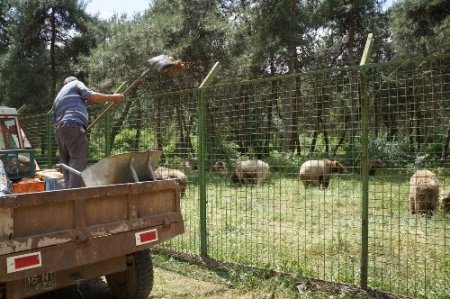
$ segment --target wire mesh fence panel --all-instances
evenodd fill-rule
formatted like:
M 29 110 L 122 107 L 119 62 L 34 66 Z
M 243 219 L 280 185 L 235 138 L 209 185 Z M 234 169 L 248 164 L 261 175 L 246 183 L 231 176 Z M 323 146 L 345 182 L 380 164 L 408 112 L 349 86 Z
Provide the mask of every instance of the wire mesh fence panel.
M 38 114 L 19 118 L 22 125 L 26 136 L 34 150 L 35 158 L 40 168 L 51 168 L 56 162 L 56 145 L 54 142 L 54 135 L 52 123 L 52 115 L 48 113 L 43 114 Z
M 197 141 L 194 137 L 197 133 L 197 90 L 190 90 L 161 93 L 146 93 L 123 103 L 114 113 L 93 131 L 91 135 L 98 134 L 98 138 L 90 138 L 97 141 L 98 152 L 103 155 L 104 151 L 100 150 L 104 144 L 112 143 L 111 154 L 130 151 L 160 150 L 162 154 L 158 169 L 153 169 L 156 179 L 176 179 L 179 183 L 182 191 L 181 206 L 183 212 L 186 229 L 184 234 L 171 240 L 163 245 L 184 252 L 194 254 L 198 254 L 198 241 L 199 237 L 198 226 L 199 221 L 198 214 L 198 172 Z M 103 136 L 110 138 L 107 142 Z
M 311 277 L 333 281 L 357 283 L 359 276 L 360 240 L 360 192 L 358 182 L 347 165 L 358 157 L 345 156 L 347 148 L 359 140 L 358 135 L 345 136 L 358 129 L 356 125 L 351 129 L 351 121 L 357 122 L 358 77 L 350 71 L 343 75 L 330 72 L 321 72 L 251 81 L 239 84 L 218 86 L 210 92 L 208 106 L 208 157 L 214 157 L 209 163 L 214 166 L 220 160 L 227 166 L 228 176 L 214 175 L 208 183 L 208 218 L 209 254 L 217 259 L 305 275 Z
M 443 57 L 364 66 L 368 90 L 362 82 L 361 67 L 351 67 L 212 85 L 201 94 L 186 77 L 166 90 L 152 81 L 133 97 L 123 102 L 90 132 L 90 162 L 94 163 L 104 157 L 120 152 L 153 149 L 162 150 L 160 166 L 168 168 L 165 177 L 175 178 L 185 187 L 181 200 L 186 233 L 161 245 L 181 253 L 200 254 L 206 236 L 206 252 L 209 257 L 221 261 L 286 272 L 296 275 L 342 283 L 360 284 L 366 275 L 368 288 L 420 298 L 447 298 L 450 293 L 450 154 L 450 58 Z M 36 156 L 39 163 L 50 165 L 58 160 L 48 113 L 23 119 L 26 133 L 37 152 Z M 367 152 L 365 156 L 361 126 L 366 120 L 369 126 Z M 368 179 L 369 217 L 364 220 L 365 183 Z M 369 95 L 368 119 L 361 104 L 364 93 Z M 206 232 L 202 227 L 202 206 L 206 206 Z M 103 107 L 90 107 L 92 118 L 99 114 Z M 367 243 L 362 229 L 366 222 L 369 230 Z M 367 162 L 368 173 L 362 172 L 361 160 Z M 199 105 L 200 94 L 205 98 L 205 107 Z M 368 257 L 368 270 L 362 266 Z M 205 137 L 205 144 L 200 144 L 202 133 Z M 202 189 L 206 188 L 206 198 L 202 198 Z M 198 155 L 204 147 L 206 155 Z M 432 171 L 425 176 L 423 169 Z M 206 120 L 200 122 L 204 111 Z
M 424 61 L 406 61 L 385 66 L 374 66 L 370 71 L 373 93 L 373 99 L 371 105 L 369 152 L 384 164 L 370 180 L 369 251 L 370 256 L 369 269 L 369 281 L 372 288 L 403 294 L 419 298 L 447 298 L 450 293 L 450 257 L 449 253 L 450 223 L 443 201 L 450 187 L 450 164 L 448 152 L 450 120 L 450 66 L 448 57 Z M 422 169 L 427 169 L 433 173 L 427 173 Z M 417 172 L 417 176 L 411 177 Z

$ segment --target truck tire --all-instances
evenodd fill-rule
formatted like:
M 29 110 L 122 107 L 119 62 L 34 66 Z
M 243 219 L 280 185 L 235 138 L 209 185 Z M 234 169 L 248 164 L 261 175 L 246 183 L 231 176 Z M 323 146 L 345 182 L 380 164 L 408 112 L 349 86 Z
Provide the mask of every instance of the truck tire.
M 148 299 L 153 286 L 153 265 L 150 250 L 142 250 L 131 255 L 133 261 L 132 265 L 129 265 L 125 271 L 106 275 L 106 279 L 109 286 L 118 299 Z

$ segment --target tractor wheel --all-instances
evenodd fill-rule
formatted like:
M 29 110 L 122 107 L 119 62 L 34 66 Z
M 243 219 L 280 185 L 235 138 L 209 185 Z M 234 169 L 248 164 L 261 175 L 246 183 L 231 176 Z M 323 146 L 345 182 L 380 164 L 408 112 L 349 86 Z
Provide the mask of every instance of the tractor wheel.
M 142 250 L 131 255 L 132 259 L 132 265 L 128 265 L 126 270 L 122 272 L 113 273 L 105 276 L 109 286 L 118 299 L 148 299 L 153 286 L 153 268 L 152 259 L 150 254 L 150 250 Z

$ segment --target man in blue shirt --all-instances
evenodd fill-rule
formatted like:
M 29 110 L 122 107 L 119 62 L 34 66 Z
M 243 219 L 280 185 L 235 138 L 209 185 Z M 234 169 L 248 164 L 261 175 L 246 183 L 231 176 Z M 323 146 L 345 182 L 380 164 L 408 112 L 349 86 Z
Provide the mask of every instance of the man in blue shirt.
M 61 163 L 65 164 L 79 171 L 85 170 L 88 160 L 88 140 L 86 134 L 86 129 L 88 125 L 88 113 L 86 100 L 93 103 L 120 102 L 126 97 L 122 94 L 104 94 L 93 91 L 87 87 L 75 77 L 71 76 L 64 79 L 64 85 L 56 97 L 53 104 L 53 122 L 55 129 L 55 134 L 60 156 Z M 84 182 L 80 176 L 65 169 L 63 169 L 65 188 L 75 188 L 84 186 Z

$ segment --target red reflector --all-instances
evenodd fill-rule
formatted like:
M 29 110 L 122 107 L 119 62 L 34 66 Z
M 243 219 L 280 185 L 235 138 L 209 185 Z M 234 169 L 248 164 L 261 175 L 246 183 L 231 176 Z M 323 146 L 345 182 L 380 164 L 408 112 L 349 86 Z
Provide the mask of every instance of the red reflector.
M 41 260 L 41 254 L 40 252 L 36 252 L 34 253 L 26 254 L 18 256 L 8 257 L 7 260 L 7 273 L 10 273 L 23 270 L 39 267 L 42 265 Z
M 40 263 L 39 255 L 33 255 L 29 256 L 18 258 L 15 259 L 15 268 L 18 270 L 22 268 L 31 267 L 29 266 L 39 265 Z
M 141 245 L 156 241 L 158 240 L 158 234 L 157 229 L 153 229 L 151 230 L 135 233 L 136 241 L 136 245 Z

